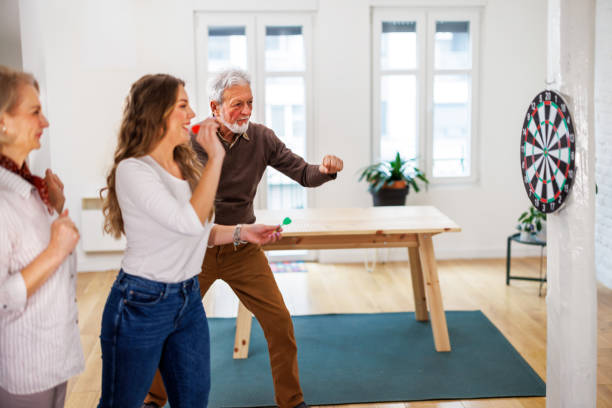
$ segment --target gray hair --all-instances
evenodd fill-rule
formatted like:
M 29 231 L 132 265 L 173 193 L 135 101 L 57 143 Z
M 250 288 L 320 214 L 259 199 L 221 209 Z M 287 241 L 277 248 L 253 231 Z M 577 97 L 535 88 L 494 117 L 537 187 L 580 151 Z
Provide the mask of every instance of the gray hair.
M 244 70 L 236 68 L 230 68 L 222 71 L 215 76 L 211 78 L 209 85 L 209 100 L 210 102 L 214 101 L 221 105 L 223 96 L 224 91 L 228 88 L 235 85 L 249 85 L 250 87 L 251 82 L 249 74 Z

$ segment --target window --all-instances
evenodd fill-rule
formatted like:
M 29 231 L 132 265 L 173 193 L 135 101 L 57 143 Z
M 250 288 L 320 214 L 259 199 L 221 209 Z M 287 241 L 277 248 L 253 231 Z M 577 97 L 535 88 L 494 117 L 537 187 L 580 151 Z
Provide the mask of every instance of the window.
M 308 151 L 311 111 L 309 102 L 311 81 L 308 45 L 310 41 L 310 17 L 302 14 L 277 16 L 261 14 L 242 14 L 201 13 L 197 17 L 196 39 L 197 55 L 198 101 L 199 110 L 208 105 L 208 95 L 206 87 L 209 79 L 224 68 L 237 67 L 247 70 L 251 75 L 254 98 L 254 110 L 251 120 L 264 124 L 274 130 L 277 136 L 295 153 L 306 158 Z M 278 209 L 285 208 L 307 208 L 307 191 L 297 183 L 272 168 L 268 169 L 259 187 L 256 205 L 260 208 Z
M 475 180 L 475 110 L 476 102 L 475 80 L 477 73 L 478 15 L 475 10 L 437 11 L 417 11 L 380 8 L 374 11 L 373 24 L 373 136 L 375 158 L 392 159 L 399 150 L 402 157 L 413 160 L 433 181 L 448 180 Z
M 311 17 L 304 13 L 287 14 L 221 13 L 197 13 L 196 36 L 197 109 L 203 114 L 209 114 L 207 85 L 210 78 L 223 69 L 230 67 L 237 67 L 247 70 L 251 76 L 254 105 L 251 121 L 266 124 L 294 152 L 304 158 L 308 156 L 312 118 L 311 99 L 311 74 L 310 51 Z M 256 208 L 280 209 L 308 207 L 308 190 L 269 166 L 259 187 L 255 202 Z M 313 251 L 274 251 L 268 257 L 276 259 L 314 259 Z

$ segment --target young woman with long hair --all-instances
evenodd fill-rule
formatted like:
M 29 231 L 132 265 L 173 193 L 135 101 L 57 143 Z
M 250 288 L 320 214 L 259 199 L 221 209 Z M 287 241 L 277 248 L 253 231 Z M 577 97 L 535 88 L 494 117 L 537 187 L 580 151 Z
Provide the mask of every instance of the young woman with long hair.
M 277 226 L 254 225 L 222 226 L 213 224 L 214 214 L 213 205 L 225 152 L 216 134 L 219 125 L 213 118 L 202 122 L 196 141 L 208 152 L 209 160 L 204 168 L 200 165 L 190 144 L 189 127 L 193 114 L 182 81 L 168 74 L 145 75 L 134 83 L 127 98 L 112 167 L 108 175 L 104 198 L 105 230 L 115 236 L 126 235 L 127 246 L 120 270 L 107 300 L 102 319 L 101 337 L 103 368 L 100 407 L 137 407 L 141 404 L 159 366 L 172 407 L 206 407 L 210 386 L 210 359 L 208 326 L 200 295 L 197 276 L 200 271 L 207 245 L 219 245 L 242 240 L 262 244 L 278 239 Z

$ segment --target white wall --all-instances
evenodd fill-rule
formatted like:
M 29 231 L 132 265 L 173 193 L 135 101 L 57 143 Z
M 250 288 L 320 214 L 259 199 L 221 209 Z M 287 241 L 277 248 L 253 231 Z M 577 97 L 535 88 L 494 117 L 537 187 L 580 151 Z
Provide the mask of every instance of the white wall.
M 595 117 L 596 159 L 596 177 L 598 188 L 598 193 L 596 197 L 596 226 L 595 249 L 595 261 L 597 277 L 599 281 L 608 287 L 612 288 L 612 146 L 612 79 L 609 75 L 612 71 L 612 0 L 597 0 L 596 19 L 595 70 Z
M 479 180 L 476 184 L 432 187 L 428 192 L 409 196 L 407 204 L 428 204 L 436 206 L 460 225 L 464 230 L 457 234 L 442 234 L 434 239 L 438 258 L 487 257 L 504 257 L 507 236 L 515 231 L 518 215 L 530 205 L 522 185 L 519 161 L 520 131 L 529 100 L 545 87 L 546 29 L 546 2 L 489 0 L 481 17 L 480 118 L 478 131 L 479 157 Z M 366 186 L 355 182 L 357 170 L 370 162 L 370 51 L 370 31 L 365 29 L 370 18 L 368 3 L 349 0 L 319 2 L 316 72 L 317 89 L 315 98 L 318 110 L 317 158 L 326 152 L 337 152 L 344 157 L 346 168 L 336 185 L 330 183 L 317 190 L 317 206 L 371 206 L 371 198 L 366 191 Z M 362 258 L 349 255 L 348 251 L 322 251 L 320 258 L 325 261 L 352 261 Z M 391 259 L 407 259 L 406 250 L 391 250 Z M 531 248 L 514 245 L 513 254 L 526 254 Z M 389 4 L 415 3 L 397 1 Z M 458 6 L 467 2 L 455 1 Z
M 575 142 L 575 176 L 571 193 L 563 209 L 548 217 L 548 245 L 546 313 L 547 341 L 546 406 L 558 408 L 595 408 L 597 399 L 597 289 L 595 273 L 595 166 L 594 99 L 595 0 L 548 0 L 548 78 L 551 88 L 567 96 L 576 135 Z
M 22 11 L 22 29 L 24 37 L 30 34 L 38 40 L 24 45 L 24 69 L 31 71 L 39 78 L 45 78 L 47 83 L 45 104 L 50 124 L 46 137 L 50 142 L 50 166 L 62 177 L 67 195 L 66 205 L 80 229 L 81 198 L 94 197 L 105 184 L 105 177 L 112 160 L 124 99 L 132 83 L 146 73 L 169 72 L 188 81 L 188 93 L 193 94 L 194 70 L 192 16 L 190 7 L 169 7 L 167 1 L 131 2 L 116 0 L 101 2 L 85 2 L 74 0 L 60 2 L 49 2 L 42 0 L 22 0 L 20 4 Z M 121 256 L 117 254 L 87 255 L 79 248 L 79 270 L 98 270 L 118 268 Z M 31 49 L 37 49 L 35 58 L 26 62 L 25 55 Z
M 55 2 L 40 0 L 21 0 L 21 18 L 24 41 L 24 68 L 44 78 L 47 110 L 51 125 L 46 135 L 49 141 L 50 164 L 63 178 L 68 193 L 67 206 L 79 224 L 81 198 L 94 196 L 105 183 L 105 174 L 111 162 L 123 103 L 131 83 L 145 73 L 168 72 L 187 80 L 189 94 L 195 99 L 195 76 L 193 10 L 224 7 L 215 1 L 172 2 L 155 0 L 144 2 L 107 1 L 101 2 L 63 1 L 61 7 Z M 433 187 L 427 192 L 409 196 L 408 204 L 434 204 L 463 227 L 463 232 L 435 237 L 437 256 L 442 257 L 505 257 L 506 237 L 514 231 L 517 217 L 529 204 L 521 182 L 519 163 L 519 134 L 528 101 L 544 87 L 546 48 L 546 2 L 489 0 L 483 10 L 481 22 L 480 113 L 478 136 L 480 169 L 477 184 Z M 365 183 L 357 183 L 357 170 L 371 161 L 371 97 L 370 24 L 371 6 L 384 4 L 377 0 L 325 0 L 318 2 L 318 10 L 314 15 L 314 56 L 315 148 L 308 158 L 316 162 L 326 153 L 335 153 L 345 160 L 345 169 L 335 182 L 324 185 L 314 192 L 314 205 L 322 207 L 371 206 Z M 80 251 L 79 270 L 117 268 L 119 255 L 88 255 Z M 300 8 L 302 1 L 233 2 L 231 8 L 261 9 L 266 5 L 271 8 Z M 321 251 L 321 261 L 353 261 L 363 259 L 348 251 Z M 405 251 L 392 251 L 391 258 L 406 258 Z M 393 5 L 414 4 L 411 0 L 390 1 Z M 525 254 L 530 249 L 518 247 L 514 253 Z M 469 4 L 464 0 L 448 0 L 453 4 Z
M 21 69 L 22 65 L 21 44 L 19 22 L 19 0 L 2 0 L 0 3 L 0 65 L 5 65 L 17 69 Z

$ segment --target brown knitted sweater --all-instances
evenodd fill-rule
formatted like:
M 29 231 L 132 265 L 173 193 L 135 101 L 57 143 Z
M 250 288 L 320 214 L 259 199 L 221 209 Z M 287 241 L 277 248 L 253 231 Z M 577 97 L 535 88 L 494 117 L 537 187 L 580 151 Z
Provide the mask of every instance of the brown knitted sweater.
M 309 164 L 302 158 L 291 151 L 275 134 L 272 130 L 263 125 L 250 122 L 245 136 L 241 135 L 230 148 L 229 143 L 224 143 L 226 151 L 215 201 L 215 223 L 223 225 L 232 225 L 240 223 L 248 224 L 255 222 L 253 203 L 257 188 L 267 166 L 271 166 L 305 187 L 315 187 L 336 178 L 336 174 L 331 175 L 320 173 L 318 165 Z M 192 144 L 203 164 L 207 163 L 207 156 L 204 150 L 195 140 L 192 135 Z

